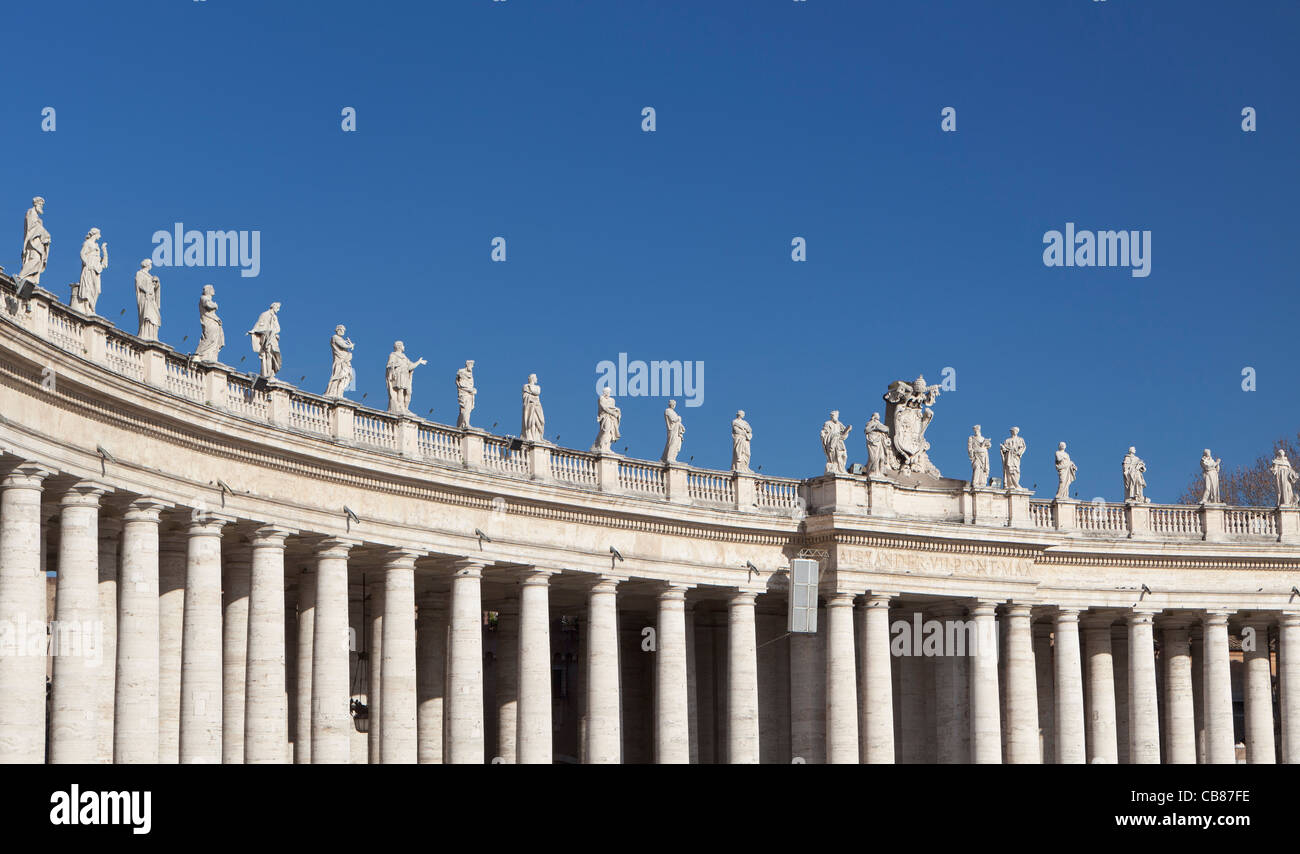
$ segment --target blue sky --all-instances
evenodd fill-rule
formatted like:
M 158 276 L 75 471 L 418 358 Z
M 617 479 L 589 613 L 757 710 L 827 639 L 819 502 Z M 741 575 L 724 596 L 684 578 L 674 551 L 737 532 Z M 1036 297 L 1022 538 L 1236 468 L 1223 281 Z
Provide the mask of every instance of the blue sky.
M 228 337 L 222 361 L 253 369 L 246 331 L 272 299 L 282 301 L 284 379 L 320 393 L 329 375 L 329 334 L 342 321 L 356 345 L 357 398 L 384 407 L 383 367 L 394 338 L 431 363 L 417 371 L 412 410 L 455 423 L 454 371 L 466 357 L 477 360 L 478 425 L 518 433 L 521 383 L 539 373 L 549 437 L 585 449 L 595 435 L 596 364 L 605 359 L 682 359 L 705 363 L 704 405 L 686 409 L 685 461 L 727 468 L 730 418 L 742 407 L 755 430 L 753 462 L 765 475 L 816 476 L 824 467 L 817 432 L 832 407 L 854 426 L 849 460 L 865 460 L 861 429 L 892 380 L 956 370 L 957 389 L 940 397 L 929 433 L 933 459 L 947 476 L 970 477 L 964 442 L 974 422 L 999 441 L 1015 423 L 1029 442 L 1022 482 L 1051 496 L 1055 443 L 1069 441 L 1081 497 L 1121 498 L 1120 460 L 1130 444 L 1147 460 L 1150 497 L 1174 501 L 1208 445 L 1229 469 L 1252 460 L 1300 425 L 1296 369 L 1296 215 L 1300 6 L 1278 2 L 990 2 L 864 3 L 845 0 L 617 3 L 442 0 L 436 3 L 132 0 L 111 4 L 46 0 L 6 10 L 9 38 L 0 203 L 14 239 L 0 263 L 17 271 L 19 223 L 32 195 L 43 194 L 54 247 L 44 283 L 66 300 L 86 230 L 98 225 L 111 249 L 99 313 L 135 331 L 131 277 L 161 228 L 260 230 L 261 275 L 243 279 L 235 268 L 163 268 L 163 339 L 188 353 L 197 341 L 196 299 L 203 283 L 215 284 Z M 1134 279 L 1127 269 L 1044 267 L 1043 234 L 1068 222 L 1081 228 L 1152 231 L 1151 276 Z M 662 398 L 623 398 L 623 445 L 632 456 L 656 459 L 663 447 Z M 957 132 L 940 131 L 941 108 L 957 109 Z M 489 260 L 494 236 L 507 238 L 507 262 Z M 790 260 L 792 237 L 807 239 L 807 262 Z M 342 132 L 340 111 L 356 108 L 357 132 Z M 641 131 L 642 107 L 655 107 L 657 131 Z M 1257 110 L 1258 131 L 1241 131 L 1244 106 Z M 1241 391 L 1243 367 L 1255 368 L 1258 391 Z M 56 131 L 40 129 L 45 106 L 56 108 Z

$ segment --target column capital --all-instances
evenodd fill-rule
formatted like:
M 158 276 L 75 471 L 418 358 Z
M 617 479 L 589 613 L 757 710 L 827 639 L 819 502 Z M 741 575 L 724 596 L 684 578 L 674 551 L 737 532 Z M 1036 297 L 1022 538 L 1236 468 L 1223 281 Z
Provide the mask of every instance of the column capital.
M 60 507 L 73 507 L 99 508 L 101 496 L 113 491 L 111 487 L 101 482 L 90 480 L 82 480 L 69 485 L 64 491 L 60 499 Z
M 520 581 L 521 586 L 548 586 L 551 577 L 560 574 L 559 570 L 537 567 L 532 567 L 522 571 Z
M 427 553 L 420 550 L 405 548 L 396 548 L 386 551 L 384 558 L 384 569 L 414 569 L 416 560 Z
M 317 558 L 346 558 L 352 549 L 360 545 L 362 541 L 349 538 L 330 537 L 320 540 L 315 546 L 315 553 Z
M 451 560 L 448 565 L 452 571 L 454 576 L 461 577 L 481 577 L 483 570 L 488 566 L 494 565 L 492 561 L 473 557 L 461 557 Z
M 162 512 L 173 507 L 173 504 L 151 497 L 142 497 L 129 502 L 123 513 L 123 521 L 128 522 L 147 522 L 158 523 Z
M 1021 601 L 1012 601 L 1005 604 L 1004 613 L 1008 617 L 1032 619 L 1032 604 Z
M 18 463 L 7 470 L 0 481 L 0 485 L 5 488 L 32 489 L 41 489 L 43 480 L 57 473 L 54 469 L 36 462 L 23 461 Z
M 658 599 L 661 603 L 666 602 L 685 602 L 688 586 L 681 584 L 671 582 L 667 582 L 663 588 L 658 592 Z
M 1126 622 L 1129 626 L 1138 625 L 1154 625 L 1154 620 L 1157 610 L 1147 609 L 1137 609 L 1135 608 L 1125 614 L 1124 617 Z
M 999 604 L 1001 604 L 998 600 L 986 599 L 976 599 L 969 607 L 970 612 L 972 617 L 991 617 L 996 615 L 996 610 Z
M 874 590 L 869 590 L 864 595 L 863 607 L 866 609 L 889 609 L 891 602 L 900 594 L 893 592 L 889 592 Z
M 826 593 L 827 606 L 843 606 L 852 607 L 858 593 L 850 591 L 837 590 Z
M 753 607 L 755 603 L 758 591 L 743 588 L 739 588 L 733 593 L 728 596 L 729 605 L 736 607 Z
M 1300 627 L 1300 611 L 1282 611 L 1278 619 L 1279 626 L 1294 628 Z
M 1215 609 L 1217 610 L 1208 610 L 1204 612 L 1201 618 L 1202 623 L 1207 626 L 1227 626 L 1228 620 L 1236 611 Z
M 619 584 L 627 579 L 621 577 L 609 575 L 597 575 L 591 577 L 589 590 L 588 593 L 614 594 Z
M 261 548 L 283 548 L 287 538 L 298 533 L 297 530 L 273 524 L 267 524 L 257 528 L 251 535 L 251 544 L 254 549 Z
M 1117 619 L 1117 615 L 1112 612 L 1102 612 L 1098 613 L 1090 612 L 1081 612 L 1079 616 L 1079 622 L 1084 628 L 1093 630 L 1104 629 L 1112 630 Z
M 1080 623 L 1081 608 L 1070 606 L 1058 606 L 1055 616 L 1055 620 L 1056 624 L 1067 623 Z
M 188 525 L 187 532 L 190 539 L 203 536 L 219 537 L 223 527 L 235 521 L 233 517 L 215 514 L 196 510 Z

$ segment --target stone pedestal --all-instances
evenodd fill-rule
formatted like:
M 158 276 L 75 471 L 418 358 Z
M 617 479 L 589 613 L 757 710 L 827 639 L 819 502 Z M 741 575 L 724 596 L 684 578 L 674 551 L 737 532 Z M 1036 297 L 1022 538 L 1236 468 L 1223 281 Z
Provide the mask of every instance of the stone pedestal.
M 1125 501 L 1125 516 L 1129 537 L 1140 537 L 1150 534 L 1151 530 L 1150 509 L 1147 503 L 1132 501 Z
M 673 503 L 684 504 L 690 504 L 687 470 L 681 463 L 671 463 L 666 466 L 665 475 L 666 491 L 668 500 Z
M 1300 508 L 1294 507 L 1278 507 L 1277 514 L 1279 541 L 1285 543 L 1291 543 L 1300 542 Z
M 544 442 L 534 442 L 527 445 L 527 452 L 530 474 L 534 480 L 543 481 L 553 480 L 551 469 L 551 444 Z
M 1006 493 L 1008 509 L 1008 526 L 1016 528 L 1032 527 L 1029 509 L 1029 500 L 1033 493 L 1026 489 L 1008 489 Z
M 868 477 L 865 490 L 866 496 L 865 500 L 868 514 L 873 516 L 890 517 L 895 515 L 894 506 L 894 498 L 895 484 L 889 480 L 877 477 Z
M 1062 499 L 1058 498 L 1053 500 L 1053 517 L 1056 530 L 1065 531 L 1073 530 L 1077 525 L 1077 518 L 1076 509 L 1078 502 L 1072 499 Z

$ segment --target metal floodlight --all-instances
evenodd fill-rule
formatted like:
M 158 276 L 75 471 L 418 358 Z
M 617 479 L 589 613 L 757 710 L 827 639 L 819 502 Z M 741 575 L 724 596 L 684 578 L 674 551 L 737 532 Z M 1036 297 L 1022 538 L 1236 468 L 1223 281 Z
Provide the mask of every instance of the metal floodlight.
M 226 493 L 234 494 L 234 490 L 220 478 L 216 482 L 221 492 L 222 507 L 225 508 L 225 497 Z
M 611 545 L 609 549 L 610 553 L 615 558 L 620 562 L 624 562 L 624 558 L 619 551 L 615 547 Z
M 350 528 L 350 523 L 354 522 L 360 524 L 361 520 L 359 516 L 352 510 L 348 506 L 344 505 L 343 510 L 349 522 L 349 530 Z
M 817 611 L 819 580 L 819 561 L 802 558 L 796 558 L 791 560 L 790 575 L 790 585 L 788 597 L 788 615 L 787 632 L 794 634 L 817 634 Z
M 483 541 L 493 542 L 492 538 L 476 527 L 475 534 L 480 541 L 480 546 Z

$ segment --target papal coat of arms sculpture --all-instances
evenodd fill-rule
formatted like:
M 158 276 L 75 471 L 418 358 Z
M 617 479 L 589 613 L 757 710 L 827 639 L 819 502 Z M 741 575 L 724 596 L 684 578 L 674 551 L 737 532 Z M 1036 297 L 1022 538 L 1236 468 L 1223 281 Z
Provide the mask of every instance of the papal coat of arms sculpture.
M 930 406 L 934 404 L 940 392 L 940 387 L 927 385 L 923 376 L 919 376 L 912 382 L 899 380 L 892 383 L 883 397 L 886 404 L 886 422 L 890 428 L 891 440 L 886 446 L 885 465 L 888 475 L 941 478 L 941 473 L 928 457 L 929 443 L 925 437 L 925 432 L 934 415 Z

